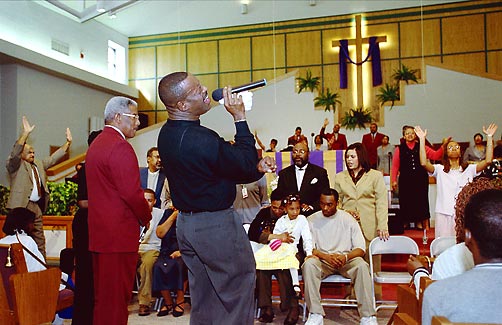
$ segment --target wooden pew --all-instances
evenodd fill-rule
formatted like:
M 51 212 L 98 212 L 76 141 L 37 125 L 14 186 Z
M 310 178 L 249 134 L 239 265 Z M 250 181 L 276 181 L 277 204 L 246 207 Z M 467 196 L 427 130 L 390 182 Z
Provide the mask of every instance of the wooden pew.
M 14 252 L 22 252 L 22 247 L 18 244 L 0 245 L 0 273 L 1 277 L 0 286 L 0 318 L 3 324 L 32 324 L 51 323 L 56 312 L 57 303 L 61 273 L 57 268 L 50 269 L 38 272 L 18 272 L 18 269 L 26 269 L 26 265 L 24 257 L 15 256 Z M 8 260 L 8 256 L 14 265 L 9 267 L 6 265 Z
M 450 321 L 445 317 L 441 316 L 433 316 L 432 319 L 431 324 L 434 325 L 482 325 L 482 323 L 454 323 Z
M 14 266 L 10 271 L 11 274 L 15 273 L 17 274 L 28 273 L 27 267 L 22 246 L 17 243 L 10 245 L 11 247 L 10 257 Z M 61 290 L 63 291 L 58 291 L 56 311 L 60 311 L 67 308 L 72 306 L 74 302 L 74 292 L 68 289 Z M 5 259 L 2 259 L 0 254 L 0 268 L 5 268 Z M 0 245 L 0 252 L 3 248 L 7 251 L 9 245 L 4 245 Z M 61 273 L 58 268 L 54 268 L 59 272 L 59 280 L 61 277 Z M 3 266 L 1 263 L 4 263 Z M 60 281 L 57 282 L 60 283 Z
M 398 306 L 397 313 L 394 314 L 394 324 L 401 325 L 421 325 L 421 313 L 423 297 L 423 294 L 428 285 L 434 281 L 427 277 L 422 277 L 420 280 L 419 299 L 417 299 L 416 294 L 415 288 L 406 285 L 402 285 L 398 286 L 397 290 L 397 294 Z

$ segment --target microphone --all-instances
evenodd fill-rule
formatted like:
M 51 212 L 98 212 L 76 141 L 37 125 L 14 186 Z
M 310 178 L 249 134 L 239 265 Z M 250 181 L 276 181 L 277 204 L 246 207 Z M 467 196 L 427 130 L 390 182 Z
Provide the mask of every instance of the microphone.
M 234 88 L 232 88 L 231 93 L 237 93 L 254 89 L 265 86 L 267 83 L 266 79 L 261 79 L 261 80 L 242 85 Z M 222 99 L 223 97 L 223 88 L 218 88 L 212 92 L 212 97 L 214 101 L 218 101 Z

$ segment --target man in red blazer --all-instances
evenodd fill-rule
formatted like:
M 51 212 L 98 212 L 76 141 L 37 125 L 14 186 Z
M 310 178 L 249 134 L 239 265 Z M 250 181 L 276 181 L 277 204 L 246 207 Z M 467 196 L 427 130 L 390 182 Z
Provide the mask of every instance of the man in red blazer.
M 378 127 L 376 123 L 371 123 L 370 128 L 370 133 L 363 135 L 362 142 L 363 146 L 364 146 L 368 153 L 371 168 L 376 169 L 377 163 L 377 147 L 382 146 L 382 140 L 385 135 L 377 132 L 378 131 Z
M 152 218 L 140 184 L 138 160 L 132 147 L 126 139 L 134 137 L 139 124 L 139 119 L 136 102 L 124 97 L 113 97 L 107 103 L 105 109 L 105 126 L 103 131 L 90 146 L 86 158 L 86 175 L 88 187 L 89 222 L 89 249 L 92 253 L 93 263 L 95 304 L 92 324 L 128 324 L 128 304 L 131 297 L 138 256 L 140 225 L 146 225 Z
M 340 129 L 340 124 L 335 124 L 333 128 L 333 133 L 325 133 L 326 126 L 330 123 L 329 122 L 328 118 L 326 118 L 322 127 L 320 131 L 320 136 L 326 139 L 328 143 L 328 150 L 345 150 L 347 147 L 347 143 L 346 136 L 343 134 L 339 133 Z

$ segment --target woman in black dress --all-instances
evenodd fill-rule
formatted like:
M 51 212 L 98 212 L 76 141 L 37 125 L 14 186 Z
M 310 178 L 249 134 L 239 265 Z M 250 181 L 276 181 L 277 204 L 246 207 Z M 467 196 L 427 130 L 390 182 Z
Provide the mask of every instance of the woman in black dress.
M 171 310 L 174 317 L 182 316 L 184 312 L 184 297 L 186 277 L 186 268 L 181 258 L 176 236 L 176 219 L 179 212 L 168 209 L 159 223 L 156 231 L 158 237 L 162 239 L 160 254 L 153 268 L 153 291 L 160 291 L 164 299 L 164 303 L 157 315 L 160 317 L 168 315 Z M 174 303 L 171 294 L 172 290 L 176 292 L 176 302 Z

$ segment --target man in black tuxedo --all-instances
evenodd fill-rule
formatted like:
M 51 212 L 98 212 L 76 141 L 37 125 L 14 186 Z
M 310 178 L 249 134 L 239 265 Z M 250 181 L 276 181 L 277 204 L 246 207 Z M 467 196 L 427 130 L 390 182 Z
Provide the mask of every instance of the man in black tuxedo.
M 303 142 L 299 142 L 293 147 L 292 156 L 294 164 L 280 171 L 277 189 L 283 197 L 292 194 L 300 194 L 302 214 L 308 216 L 315 212 L 320 210 L 319 201 L 320 195 L 325 189 L 329 189 L 329 180 L 327 174 L 327 170 L 314 164 L 309 164 L 309 149 L 307 144 Z

